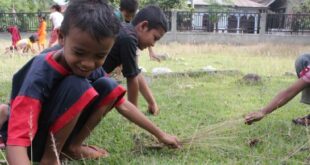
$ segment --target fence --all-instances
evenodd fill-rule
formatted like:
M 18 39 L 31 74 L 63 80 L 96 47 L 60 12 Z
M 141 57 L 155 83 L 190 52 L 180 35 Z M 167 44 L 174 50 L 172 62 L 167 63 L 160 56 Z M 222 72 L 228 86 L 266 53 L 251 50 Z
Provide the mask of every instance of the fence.
M 245 33 L 259 33 L 260 13 L 247 13 L 225 12 L 191 12 L 181 11 L 177 13 L 177 31 L 199 31 L 212 32 Z
M 268 14 L 267 17 L 267 22 L 266 31 L 269 33 L 279 33 L 279 32 L 291 34 L 296 34 L 301 33 L 299 34 L 309 33 L 310 31 L 310 14 Z
M 37 31 L 37 29 L 39 25 L 38 19 L 38 15 L 39 13 L 0 13 L 0 31 L 6 31 L 6 27 L 10 26 L 11 25 L 15 25 L 19 27 L 20 31 L 24 32 L 31 31 L 29 32 Z M 47 29 L 49 30 L 51 29 L 51 25 L 50 21 L 47 21 Z M 40 14 L 44 16 L 48 19 L 48 17 L 49 13 L 40 13 Z
M 166 17 L 168 22 L 168 31 L 171 31 L 171 29 L 172 21 L 171 23 L 172 17 L 172 12 L 170 11 L 164 11 Z
M 168 31 L 178 31 L 182 32 L 187 31 L 192 31 L 220 33 L 248 33 L 259 34 L 257 33 L 266 34 L 273 34 L 277 33 L 286 34 L 310 34 L 310 14 L 275 14 L 253 13 L 222 12 L 201 12 L 179 11 L 164 11 L 165 14 L 168 20 Z M 0 31 L 5 31 L 7 26 L 13 25 L 17 25 L 22 32 L 32 32 L 37 30 L 39 24 L 38 19 L 38 13 L 0 13 Z M 47 30 L 51 30 L 51 25 L 50 21 L 47 21 Z M 49 13 L 40 13 L 48 18 Z

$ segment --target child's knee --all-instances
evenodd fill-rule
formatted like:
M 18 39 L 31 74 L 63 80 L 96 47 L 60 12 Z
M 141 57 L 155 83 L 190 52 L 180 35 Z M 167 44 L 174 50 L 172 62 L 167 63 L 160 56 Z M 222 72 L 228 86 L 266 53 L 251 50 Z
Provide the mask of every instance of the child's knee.
M 112 91 L 118 86 L 117 82 L 113 79 L 107 77 L 103 77 L 97 80 L 93 83 L 93 87 L 100 93 L 108 93 Z
M 8 116 L 8 110 L 9 112 L 8 108 L 8 105 L 4 104 L 0 104 L 0 116 Z
M 295 66 L 296 72 L 299 78 L 299 76 L 300 72 L 304 70 L 306 67 L 310 65 L 310 54 L 303 54 L 301 55 L 297 58 L 295 62 Z

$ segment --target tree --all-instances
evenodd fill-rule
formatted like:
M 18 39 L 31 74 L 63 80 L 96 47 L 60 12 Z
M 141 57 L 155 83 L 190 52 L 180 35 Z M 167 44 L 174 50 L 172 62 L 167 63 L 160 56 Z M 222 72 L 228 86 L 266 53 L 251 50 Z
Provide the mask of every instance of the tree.
M 186 7 L 187 3 L 187 0 L 141 0 L 139 1 L 140 5 L 139 4 L 140 8 L 144 7 L 146 5 L 155 4 L 157 5 L 164 10 L 168 10 L 170 9 Z
M 45 11 L 49 11 L 49 7 L 54 3 L 53 0 L 0 0 L 0 12 L 12 12 L 14 8 L 14 10 L 19 13 L 20 12 L 32 12 Z
M 297 4 L 293 7 L 293 11 L 296 13 L 310 13 L 310 0 L 304 0 L 304 1 L 300 3 L 295 3 Z

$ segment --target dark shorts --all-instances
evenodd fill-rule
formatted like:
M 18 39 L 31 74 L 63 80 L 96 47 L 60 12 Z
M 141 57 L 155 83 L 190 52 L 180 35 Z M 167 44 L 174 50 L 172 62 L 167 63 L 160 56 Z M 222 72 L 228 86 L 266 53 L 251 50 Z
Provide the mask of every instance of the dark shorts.
M 56 134 L 60 130 L 73 119 L 78 115 L 81 114 L 75 127 L 71 134 L 65 144 L 69 144 L 71 140 L 81 129 L 84 125 L 91 114 L 94 111 L 101 107 L 111 103 L 111 102 L 116 100 L 115 104 L 120 104 L 124 102 L 123 97 L 125 93 L 125 89 L 117 84 L 114 80 L 110 78 L 104 77 L 98 79 L 92 83 L 89 82 L 89 80 L 75 76 L 68 76 L 54 89 L 48 101 L 42 105 L 42 111 L 39 118 L 38 125 L 38 129 L 36 133 L 32 142 L 32 147 L 28 147 L 28 156 L 32 155 L 32 160 L 36 162 L 40 161 L 43 155 L 48 136 L 50 134 Z
M 304 54 L 300 56 L 296 59 L 295 63 L 295 67 L 298 78 L 300 78 L 301 74 L 301 72 L 304 72 L 302 71 L 308 67 L 306 66 L 310 66 L 310 54 Z M 310 87 L 306 88 L 302 91 L 301 99 L 301 102 L 306 104 L 310 104 Z

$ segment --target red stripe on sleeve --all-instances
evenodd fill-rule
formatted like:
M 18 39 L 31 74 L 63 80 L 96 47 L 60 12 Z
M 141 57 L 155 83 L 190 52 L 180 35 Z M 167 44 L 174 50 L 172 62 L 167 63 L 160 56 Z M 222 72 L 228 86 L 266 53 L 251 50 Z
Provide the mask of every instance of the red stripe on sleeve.
M 112 101 L 116 99 L 117 99 L 118 99 L 114 105 L 114 107 L 117 103 L 117 105 L 123 104 L 121 103 L 124 103 L 125 99 L 123 99 L 124 94 L 125 96 L 126 91 L 127 90 L 123 87 L 119 85 L 104 98 L 102 100 L 98 105 L 96 108 L 99 108 L 110 103 Z
M 47 54 L 45 59 L 50 66 L 51 66 L 57 71 L 61 74 L 64 75 L 68 75 L 69 73 L 69 71 L 63 67 L 63 66 L 58 63 L 53 59 L 53 54 L 56 52 L 54 51 L 52 52 L 50 52 Z
M 30 97 L 24 96 L 18 96 L 12 101 L 11 102 L 11 112 L 9 120 L 7 145 L 27 146 L 31 146 L 31 142 L 35 135 L 38 128 L 38 121 L 39 115 L 41 111 L 41 102 L 38 100 Z
M 67 124 L 87 106 L 98 94 L 95 90 L 94 88 L 90 88 L 80 97 L 78 101 L 71 106 L 65 113 L 58 118 L 52 126 L 51 125 L 50 131 L 55 134 L 57 132 Z
M 121 98 L 117 103 L 116 102 L 114 106 L 117 107 L 124 103 L 126 100 L 125 98 Z

